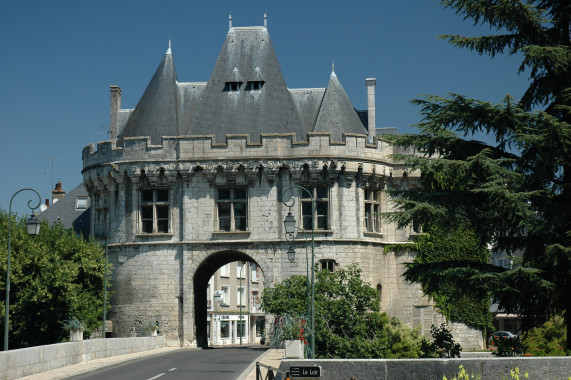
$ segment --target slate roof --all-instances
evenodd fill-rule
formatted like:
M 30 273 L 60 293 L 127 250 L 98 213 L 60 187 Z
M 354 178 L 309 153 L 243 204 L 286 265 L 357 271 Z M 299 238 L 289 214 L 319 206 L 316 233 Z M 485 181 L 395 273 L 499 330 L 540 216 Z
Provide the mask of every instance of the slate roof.
M 83 184 L 81 184 L 75 188 L 45 210 L 37 215 L 38 220 L 46 220 L 50 226 L 55 223 L 61 223 L 65 229 L 69 229 L 73 228 L 75 231 L 80 232 L 87 237 L 90 233 L 90 222 L 89 199 L 87 191 Z M 78 197 L 87 199 L 86 209 L 76 209 L 76 201 Z
M 121 145 L 124 138 L 139 136 L 150 136 L 152 144 L 161 144 L 161 136 L 214 135 L 217 143 L 225 143 L 227 134 L 248 134 L 251 142 L 259 142 L 261 133 L 293 133 L 297 141 L 307 141 L 307 132 L 331 132 L 333 140 L 341 141 L 344 133 L 367 134 L 367 130 L 361 118 L 352 105 L 337 77 L 333 72 L 326 89 L 288 89 L 266 27 L 231 27 L 228 33 L 208 82 L 178 83 L 170 46 L 135 109 L 131 110 L 121 110 L 119 121 L 119 133 L 118 144 Z M 228 83 L 242 84 L 236 92 Z M 261 89 L 252 88 L 252 81 L 261 84 Z
M 333 140 L 342 141 L 342 133 L 349 133 L 368 134 L 357 113 L 354 109 L 335 73 L 333 72 L 330 77 L 330 80 L 326 89 L 314 130 L 316 132 L 331 132 Z

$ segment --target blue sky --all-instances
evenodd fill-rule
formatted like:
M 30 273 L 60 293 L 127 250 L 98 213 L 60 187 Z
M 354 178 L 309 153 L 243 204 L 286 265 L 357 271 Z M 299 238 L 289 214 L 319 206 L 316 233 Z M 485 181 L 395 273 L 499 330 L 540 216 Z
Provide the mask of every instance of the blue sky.
M 167 49 L 170 35 L 175 65 L 179 82 L 207 81 L 228 31 L 228 15 L 232 14 L 234 26 L 263 25 L 263 14 L 268 14 L 268 29 L 288 87 L 293 88 L 326 87 L 331 71 L 331 62 L 335 61 L 335 71 L 356 109 L 366 109 L 365 77 L 377 78 L 376 97 L 377 127 L 395 126 L 402 132 L 414 132 L 412 125 L 420 121 L 419 110 L 408 102 L 424 94 L 445 95 L 451 91 L 484 100 L 498 102 L 507 92 L 519 99 L 528 84 L 527 74 L 517 75 L 520 58 L 500 56 L 493 59 L 453 47 L 437 38 L 441 34 L 477 35 L 491 33 L 488 29 L 474 26 L 432 0 L 384 1 L 297 1 L 144 1 L 4 1 L 0 6 L 0 84 L 0 126 L 1 130 L 0 157 L 4 169 L 0 191 L 0 209 L 8 210 L 10 198 L 19 188 L 30 187 L 39 191 L 43 200 L 51 197 L 53 164 L 53 182 L 61 179 L 65 190 L 70 191 L 82 181 L 81 153 L 84 146 L 106 139 L 106 129 L 109 125 L 110 84 L 122 87 L 122 108 L 134 108 Z M 13 211 L 29 214 L 26 205 L 33 193 L 20 193 L 14 200 Z

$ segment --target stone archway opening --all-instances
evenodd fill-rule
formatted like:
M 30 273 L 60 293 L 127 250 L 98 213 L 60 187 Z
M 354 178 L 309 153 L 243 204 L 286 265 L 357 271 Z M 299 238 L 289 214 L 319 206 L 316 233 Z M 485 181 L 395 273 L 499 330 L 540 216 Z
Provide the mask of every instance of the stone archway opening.
M 196 338 L 197 346 L 204 348 L 219 345 L 247 343 L 258 343 L 265 329 L 265 317 L 259 304 L 263 288 L 264 276 L 260 267 L 254 259 L 245 253 L 238 251 L 227 250 L 217 252 L 209 256 L 199 265 L 193 278 L 194 296 L 194 311 Z

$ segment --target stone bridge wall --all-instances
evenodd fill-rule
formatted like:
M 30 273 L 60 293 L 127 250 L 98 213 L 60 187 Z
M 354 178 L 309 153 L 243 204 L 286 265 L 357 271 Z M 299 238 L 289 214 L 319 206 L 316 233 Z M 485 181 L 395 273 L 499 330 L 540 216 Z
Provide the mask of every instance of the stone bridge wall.
M 161 335 L 156 337 L 124 338 L 113 338 L 88 340 L 33 347 L 0 352 L 0 379 L 5 380 L 15 379 L 67 366 L 113 356 L 141 352 L 166 347 L 166 337 Z

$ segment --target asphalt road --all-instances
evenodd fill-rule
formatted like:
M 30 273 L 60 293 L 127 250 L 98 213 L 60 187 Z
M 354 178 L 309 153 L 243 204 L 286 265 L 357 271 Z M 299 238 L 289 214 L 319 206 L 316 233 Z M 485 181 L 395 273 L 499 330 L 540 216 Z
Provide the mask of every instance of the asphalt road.
M 113 380 L 117 379 L 126 380 L 191 380 L 195 379 L 206 380 L 236 380 L 246 369 L 252 363 L 264 352 L 266 348 L 256 347 L 233 347 L 231 348 L 218 348 L 199 350 L 182 350 L 167 354 L 139 359 L 122 363 L 87 373 L 70 377 L 66 379 L 99 380 Z

